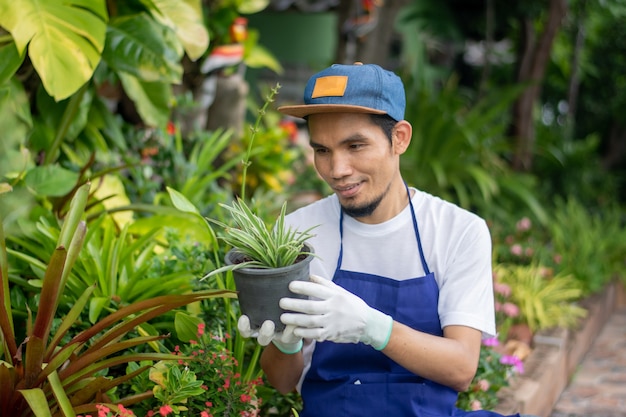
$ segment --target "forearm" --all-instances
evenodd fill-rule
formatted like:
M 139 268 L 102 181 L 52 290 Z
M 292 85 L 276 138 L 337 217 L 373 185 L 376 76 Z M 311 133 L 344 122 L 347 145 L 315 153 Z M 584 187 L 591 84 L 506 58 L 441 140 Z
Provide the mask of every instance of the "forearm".
M 294 390 L 302 374 L 304 366 L 303 356 L 301 351 L 294 354 L 287 354 L 283 353 L 271 342 L 263 351 L 261 356 L 260 363 L 263 370 L 270 384 L 282 394 L 286 394 Z
M 477 330 L 461 326 L 449 326 L 444 329 L 444 337 L 436 336 L 414 330 L 398 322 L 394 322 L 389 342 L 382 352 L 390 358 L 410 371 L 425 378 L 439 383 L 459 391 L 464 391 L 468 387 L 476 372 L 480 350 L 480 341 L 481 333 Z

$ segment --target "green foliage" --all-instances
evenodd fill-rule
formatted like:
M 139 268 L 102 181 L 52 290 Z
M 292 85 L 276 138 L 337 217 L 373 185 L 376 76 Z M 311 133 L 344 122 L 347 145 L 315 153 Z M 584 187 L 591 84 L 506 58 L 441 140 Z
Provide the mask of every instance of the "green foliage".
M 551 242 L 554 252 L 559 258 L 559 268 L 577 282 L 586 296 L 599 291 L 608 283 L 617 277 L 623 277 L 626 272 L 624 256 L 626 252 L 626 232 L 624 226 L 624 209 L 614 204 L 607 207 L 600 211 L 592 212 L 573 197 L 567 200 L 557 199 L 555 203 L 555 209 L 550 227 Z
M 137 203 L 154 204 L 169 204 L 169 199 L 165 191 L 166 186 L 178 190 L 203 213 L 207 213 L 217 208 L 217 202 L 229 198 L 230 190 L 221 188 L 219 184 L 232 182 L 231 170 L 242 160 L 242 153 L 232 151 L 233 132 L 220 129 L 211 132 L 195 130 L 184 136 L 180 129 L 172 123 L 167 129 L 144 129 L 136 131 L 129 138 L 130 155 L 121 155 L 128 168 L 123 175 L 125 186 L 131 200 Z M 141 155 L 141 160 L 134 155 Z
M 586 315 L 586 310 L 575 304 L 581 299 L 583 292 L 579 284 L 567 273 L 558 273 L 552 276 L 552 272 L 547 268 L 534 265 L 515 265 L 499 264 L 494 267 L 494 275 L 497 281 L 508 284 L 512 287 L 511 298 L 520 308 L 520 320 L 529 326 L 532 331 L 554 327 L 572 328 L 578 324 L 580 319 Z
M 95 411 L 95 401 L 102 395 L 120 385 L 137 374 L 119 377 L 105 376 L 107 371 L 121 364 L 135 361 L 176 359 L 172 354 L 135 352 L 135 347 L 163 339 L 162 335 L 125 337 L 147 322 L 178 307 L 212 297 L 233 297 L 234 293 L 222 290 L 200 292 L 181 295 L 165 295 L 144 300 L 124 306 L 102 318 L 90 327 L 76 330 L 75 326 L 92 295 L 95 286 L 88 287 L 75 301 L 70 309 L 63 316 L 59 316 L 59 302 L 66 289 L 71 270 L 81 250 L 87 232 L 85 223 L 82 219 L 88 199 L 90 184 L 86 183 L 78 189 L 58 235 L 56 245 L 48 262 L 41 283 L 41 296 L 33 319 L 30 314 L 26 319 L 14 316 L 9 291 L 9 260 L 1 226 L 0 231 L 2 242 L 0 249 L 0 298 L 3 302 L 0 311 L 0 328 L 3 341 L 0 352 L 0 396 L 5 399 L 0 405 L 2 415 L 46 417 L 58 412 L 70 416 L 77 412 Z M 17 335 L 15 327 L 28 329 L 23 341 Z M 33 261 L 35 269 L 40 267 L 40 261 Z M 60 322 L 52 333 L 53 325 L 59 318 Z M 128 401 L 142 401 L 140 396 Z
M 529 187 L 524 175 L 513 173 L 503 156 L 508 150 L 505 134 L 508 118 L 503 116 L 520 91 L 519 87 L 496 91 L 472 106 L 460 98 L 455 81 L 451 80 L 438 95 L 430 95 L 423 91 L 409 97 L 405 118 L 413 125 L 413 138 L 407 152 L 403 155 L 402 170 L 405 179 L 419 188 L 465 207 L 480 210 L 483 215 L 499 215 L 497 208 L 505 199 L 516 205 L 522 204 L 532 210 L 544 222 L 547 216 L 533 193 L 532 183 Z
M 562 130 L 552 126 L 537 126 L 537 153 L 533 170 L 543 180 L 537 184 L 540 195 L 564 198 L 574 198 L 586 204 L 591 208 L 600 207 L 613 199 L 618 185 L 618 180 L 603 167 L 599 155 L 600 137 L 596 134 L 583 138 L 572 140 L 564 138 Z M 552 200 L 545 203 L 552 205 Z
M 176 415 L 194 417 L 205 411 L 208 415 L 239 416 L 251 415 L 260 403 L 256 390 L 261 387 L 262 381 L 259 374 L 252 377 L 240 371 L 240 365 L 226 343 L 230 336 L 207 332 L 204 323 L 199 322 L 194 337 L 189 342 L 176 346 L 174 352 L 180 359 L 176 361 L 130 363 L 127 368 L 127 373 L 135 373 L 139 370 L 145 370 L 133 380 L 131 392 L 139 395 L 147 391 L 153 391 L 155 396 L 133 406 L 136 415 L 146 415 L 151 411 L 157 411 L 163 406 L 169 406 Z M 149 372 L 144 369 L 150 368 Z

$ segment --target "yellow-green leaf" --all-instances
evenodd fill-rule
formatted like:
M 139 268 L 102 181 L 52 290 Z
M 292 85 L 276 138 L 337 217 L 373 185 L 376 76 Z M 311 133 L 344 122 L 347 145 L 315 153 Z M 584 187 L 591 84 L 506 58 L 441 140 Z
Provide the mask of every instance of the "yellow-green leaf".
M 17 2 L 0 2 L 0 25 L 9 31 L 13 36 L 19 55 L 28 47 L 29 56 L 48 94 L 58 101 L 66 98 L 74 93 L 91 78 L 99 62 L 105 39 L 107 15 L 105 0 L 48 0 L 44 2 L 36 0 L 24 0 Z

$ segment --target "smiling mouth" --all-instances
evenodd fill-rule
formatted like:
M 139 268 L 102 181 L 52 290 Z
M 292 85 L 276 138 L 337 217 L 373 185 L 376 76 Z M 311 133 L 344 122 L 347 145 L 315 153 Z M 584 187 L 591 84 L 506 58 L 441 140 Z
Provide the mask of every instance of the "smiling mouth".
M 345 197 L 349 197 L 353 196 L 357 192 L 360 187 L 361 183 L 356 183 L 358 184 L 353 184 L 345 186 L 338 186 L 334 187 L 335 192 L 339 194 L 340 196 Z

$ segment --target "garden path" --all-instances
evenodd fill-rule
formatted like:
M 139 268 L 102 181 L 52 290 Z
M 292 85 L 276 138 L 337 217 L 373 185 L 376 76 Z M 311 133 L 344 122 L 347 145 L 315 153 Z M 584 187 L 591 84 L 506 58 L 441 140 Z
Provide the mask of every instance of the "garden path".
M 562 393 L 557 401 L 550 417 L 626 417 L 626 306 L 622 306 L 612 314 L 575 373 L 570 383 Z

